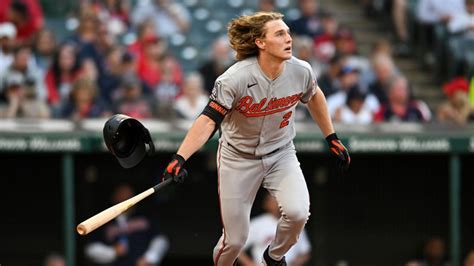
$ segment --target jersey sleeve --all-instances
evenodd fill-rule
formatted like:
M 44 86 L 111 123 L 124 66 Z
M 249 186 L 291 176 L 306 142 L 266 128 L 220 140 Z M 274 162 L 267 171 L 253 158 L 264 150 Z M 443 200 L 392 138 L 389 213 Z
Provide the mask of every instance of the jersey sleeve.
M 300 100 L 304 103 L 307 103 L 312 96 L 316 93 L 317 83 L 317 82 L 316 78 L 311 68 L 308 63 L 307 69 L 308 73 L 307 79 L 306 77 L 306 84 L 305 88 L 303 92 L 303 95 Z
M 232 79 L 224 74 L 217 78 L 215 82 L 214 87 L 210 96 L 210 100 L 214 101 L 221 105 L 227 109 L 230 110 L 234 101 L 236 93 L 236 88 Z

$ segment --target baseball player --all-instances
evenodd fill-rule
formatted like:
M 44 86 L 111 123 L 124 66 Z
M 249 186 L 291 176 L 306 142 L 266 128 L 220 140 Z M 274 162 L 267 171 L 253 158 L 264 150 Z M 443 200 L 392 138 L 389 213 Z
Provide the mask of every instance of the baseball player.
M 349 166 L 350 158 L 347 150 L 336 135 L 327 110 L 325 97 L 318 86 L 309 64 L 292 56 L 292 40 L 288 26 L 284 23 L 282 14 L 270 12 L 260 12 L 253 14 L 239 17 L 231 21 L 228 26 L 228 34 L 231 46 L 236 52 L 237 62 L 217 78 L 208 104 L 189 130 L 178 150 L 164 171 L 163 178 L 171 178 L 180 174 L 187 159 L 204 145 L 216 130 L 220 131 L 219 144 L 217 154 L 218 188 L 223 233 L 213 251 L 214 266 L 229 266 L 234 264 L 246 241 L 249 229 L 250 213 L 258 188 L 262 186 L 277 199 L 281 214 L 274 240 L 270 244 L 262 255 L 265 265 L 286 265 L 284 254 L 296 243 L 309 215 L 309 195 L 303 174 L 298 161 L 293 140 L 295 136 L 294 113 L 296 105 L 300 102 L 306 104 L 312 116 L 326 138 L 330 150 L 338 159 L 338 165 L 342 170 Z

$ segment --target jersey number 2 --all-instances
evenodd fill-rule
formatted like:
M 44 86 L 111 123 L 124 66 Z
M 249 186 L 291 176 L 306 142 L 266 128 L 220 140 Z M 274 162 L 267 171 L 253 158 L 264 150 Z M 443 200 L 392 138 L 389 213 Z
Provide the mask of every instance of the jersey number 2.
M 283 120 L 280 124 L 280 128 L 286 127 L 289 123 L 289 120 L 292 115 L 292 111 L 289 112 L 283 115 Z

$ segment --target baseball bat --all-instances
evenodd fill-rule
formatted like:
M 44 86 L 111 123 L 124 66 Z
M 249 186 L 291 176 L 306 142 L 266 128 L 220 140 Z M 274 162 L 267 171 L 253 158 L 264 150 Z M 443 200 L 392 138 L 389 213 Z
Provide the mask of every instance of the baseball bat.
M 112 206 L 105 210 L 93 216 L 79 224 L 76 229 L 80 235 L 86 235 L 113 219 L 127 210 L 142 200 L 146 198 L 155 192 L 164 187 L 168 185 L 174 181 L 172 178 L 168 178 L 151 188 L 131 198 Z

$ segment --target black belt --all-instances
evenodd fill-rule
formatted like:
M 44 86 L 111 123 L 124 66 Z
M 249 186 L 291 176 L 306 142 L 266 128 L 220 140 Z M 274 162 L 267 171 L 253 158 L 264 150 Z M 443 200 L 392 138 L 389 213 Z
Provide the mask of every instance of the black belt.
M 265 155 L 262 156 L 268 156 L 278 152 L 279 151 L 283 149 L 283 147 L 287 146 L 285 145 L 283 146 L 278 148 L 270 152 Z
M 255 156 L 257 158 L 261 158 L 269 156 L 274 154 L 278 152 L 287 146 L 289 143 L 286 144 L 268 153 L 264 155 L 258 156 L 256 156 L 252 154 L 246 153 L 241 151 L 231 144 L 227 142 L 226 142 L 228 146 L 229 146 L 240 153 L 245 154 L 251 156 Z

